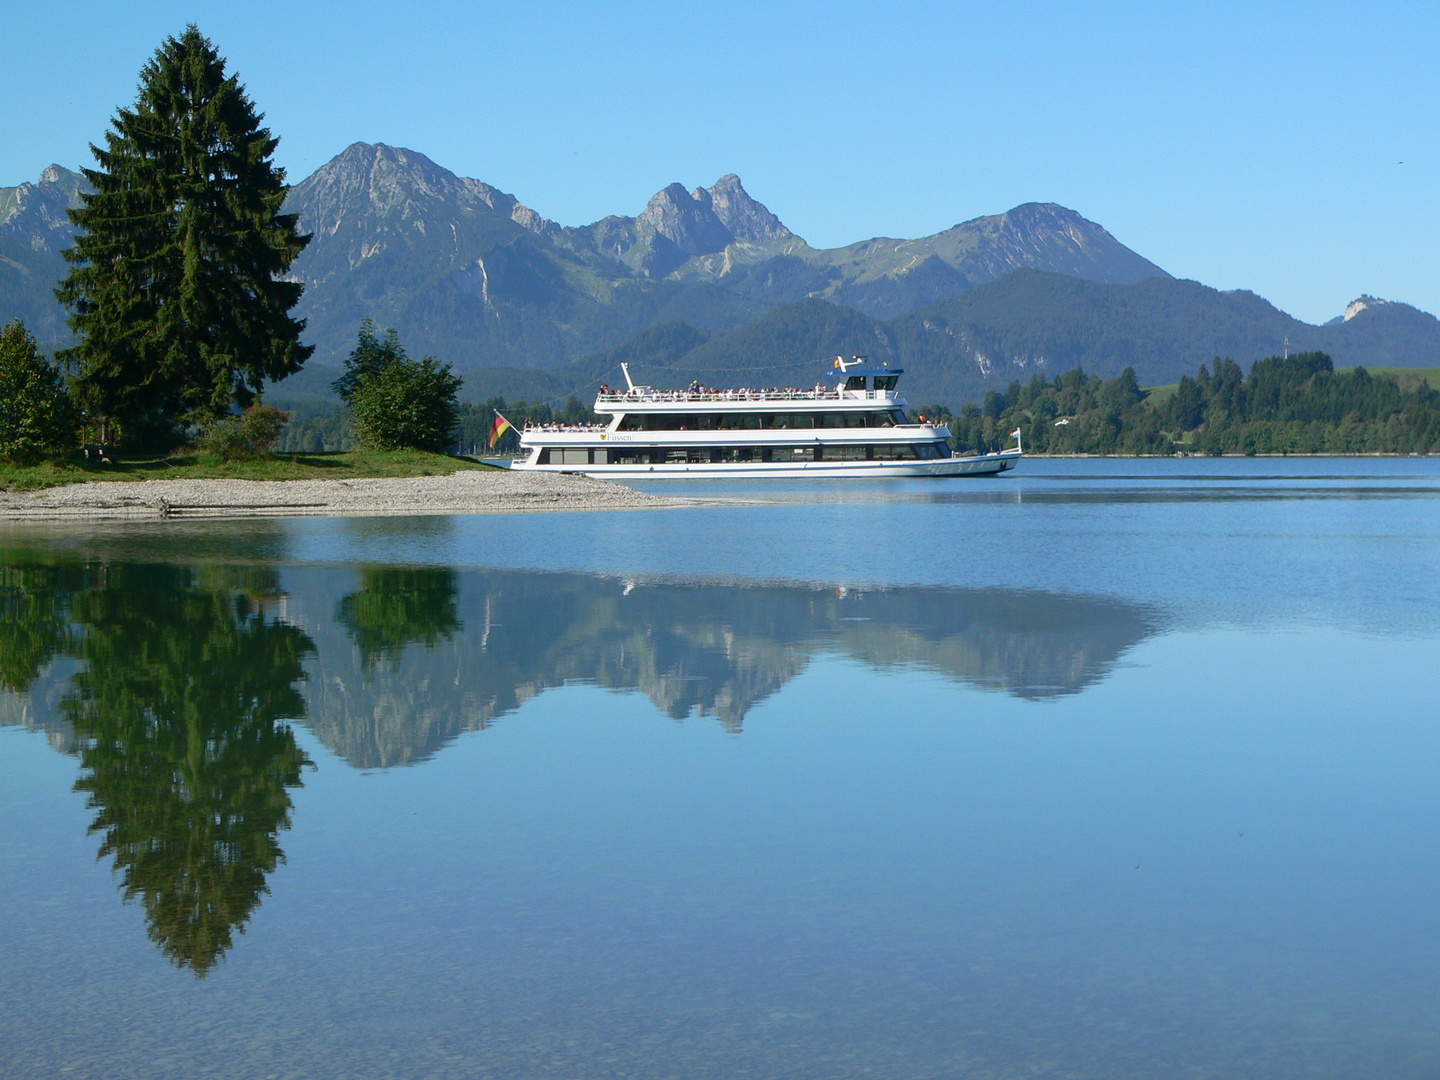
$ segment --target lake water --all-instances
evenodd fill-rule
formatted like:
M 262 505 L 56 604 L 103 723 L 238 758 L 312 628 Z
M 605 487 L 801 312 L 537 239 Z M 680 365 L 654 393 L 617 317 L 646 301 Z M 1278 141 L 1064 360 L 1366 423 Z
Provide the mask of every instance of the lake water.
M 933 483 L 655 486 L 716 500 L 693 510 L 8 528 L 0 537 L 0 1076 L 27 1077 L 1414 1077 L 1440 1077 L 1440 460 L 1044 461 L 999 479 Z

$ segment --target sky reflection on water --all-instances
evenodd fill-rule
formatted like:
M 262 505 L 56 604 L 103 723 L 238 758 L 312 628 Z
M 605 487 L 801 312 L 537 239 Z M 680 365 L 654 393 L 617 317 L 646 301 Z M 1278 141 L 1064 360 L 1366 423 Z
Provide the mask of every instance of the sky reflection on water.
M 182 529 L 16 530 L 4 540 L 0 658 L 0 1053 L 5 1075 L 622 1076 L 1090 1076 L 1281 1075 L 1430 1077 L 1440 1068 L 1440 841 L 1437 499 L 1422 469 L 1402 499 L 1355 499 L 1349 491 L 1264 500 L 1215 496 L 1228 475 L 1191 501 L 1106 500 L 934 501 L 923 491 L 808 505 L 793 500 L 667 513 L 187 524 Z M 1342 487 L 1398 485 L 1357 465 Z

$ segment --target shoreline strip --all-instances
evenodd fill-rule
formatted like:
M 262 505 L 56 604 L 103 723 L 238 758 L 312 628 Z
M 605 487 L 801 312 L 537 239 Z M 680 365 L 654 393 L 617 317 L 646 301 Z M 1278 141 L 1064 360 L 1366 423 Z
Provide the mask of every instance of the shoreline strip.
M 462 470 L 448 475 L 332 480 L 259 481 L 228 479 L 187 479 L 131 481 L 93 481 L 28 492 L 0 492 L 0 521 L 133 520 L 299 516 L 366 516 L 653 509 L 690 505 L 691 500 L 666 498 L 609 481 L 573 474 Z

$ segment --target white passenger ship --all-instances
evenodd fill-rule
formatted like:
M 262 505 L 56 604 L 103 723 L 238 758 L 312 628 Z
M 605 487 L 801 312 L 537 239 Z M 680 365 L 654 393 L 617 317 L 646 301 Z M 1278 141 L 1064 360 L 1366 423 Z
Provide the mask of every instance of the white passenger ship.
M 815 389 L 708 389 L 696 383 L 684 391 L 658 390 L 633 383 L 627 365 L 621 364 L 628 388 L 617 393 L 602 385 L 593 409 L 610 420 L 591 425 L 527 424 L 520 438 L 522 455 L 510 465 L 515 469 L 582 473 L 604 478 L 721 477 L 941 477 L 996 474 L 1012 469 L 1022 456 L 1017 428 L 1015 448 L 982 455 L 956 456 L 950 451 L 948 427 L 908 421 L 903 411 L 907 401 L 895 389 L 903 369 L 867 366 L 864 356 L 836 362 L 840 380 L 831 388 L 817 382 Z

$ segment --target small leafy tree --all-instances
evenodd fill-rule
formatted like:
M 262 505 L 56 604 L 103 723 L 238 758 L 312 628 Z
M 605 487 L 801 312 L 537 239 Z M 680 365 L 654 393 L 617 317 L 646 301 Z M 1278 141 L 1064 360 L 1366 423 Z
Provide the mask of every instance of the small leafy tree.
M 136 104 L 117 111 L 103 149 L 91 146 L 99 167 L 83 171 L 93 189 L 69 215 L 80 231 L 65 255 L 72 269 L 55 294 L 71 310 L 70 325 L 80 341 L 61 358 L 77 367 L 76 396 L 101 442 L 172 429 L 177 418 L 208 420 L 252 403 L 265 382 L 295 373 L 314 350 L 298 341 L 304 323 L 289 317 L 303 286 L 285 275 L 309 238 L 298 233 L 296 216 L 280 212 L 287 190 L 284 172 L 271 161 L 278 142 L 261 123 L 262 117 L 210 41 L 193 24 L 178 38 L 167 38 L 142 71 Z
M 76 427 L 74 414 L 63 376 L 59 370 L 39 354 L 34 340 L 19 318 L 0 331 L 0 458 L 17 463 L 28 464 L 63 455 L 75 447 Z
M 383 337 L 377 335 L 373 319 L 366 317 L 361 323 L 358 334 L 357 345 L 346 360 L 343 375 L 332 383 L 332 388 L 348 405 L 362 381 L 378 372 L 391 362 L 405 362 L 408 357 L 398 338 L 398 333 L 393 327 L 386 330 Z
M 451 365 L 428 355 L 417 361 L 409 360 L 394 329 L 387 330 L 383 339 L 376 336 L 373 323 L 367 319 L 361 325 L 357 347 L 347 360 L 345 374 L 332 385 L 350 407 L 355 432 L 362 445 L 383 450 L 411 448 L 441 452 L 450 446 L 458 424 L 458 391 L 463 381 L 453 374 Z

